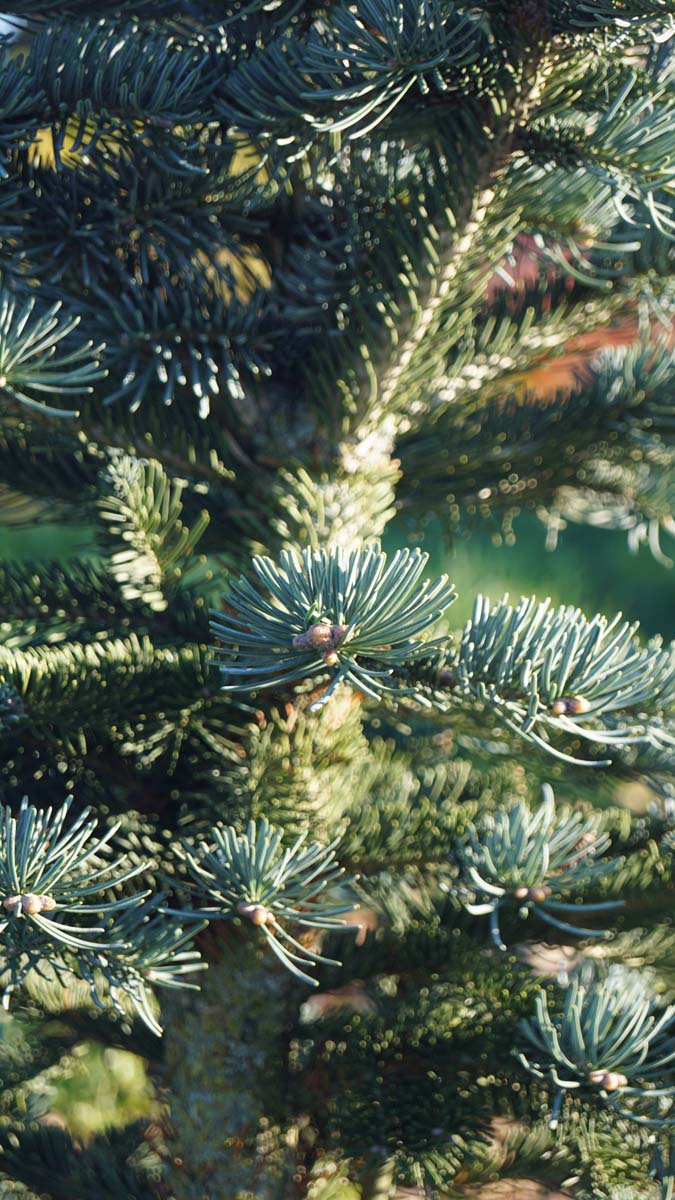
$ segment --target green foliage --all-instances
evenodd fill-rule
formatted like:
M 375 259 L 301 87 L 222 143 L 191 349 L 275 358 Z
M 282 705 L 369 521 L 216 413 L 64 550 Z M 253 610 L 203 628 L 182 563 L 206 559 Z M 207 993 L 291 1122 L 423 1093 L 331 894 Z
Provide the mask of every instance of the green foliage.
M 558 1089 L 552 1119 L 556 1124 L 565 1090 L 583 1088 L 596 1092 L 628 1118 L 657 1127 L 671 1121 L 667 1098 L 664 1108 L 661 1101 L 674 1093 L 668 1082 L 671 1073 L 668 1069 L 675 1057 L 675 1043 L 669 1033 L 675 1014 L 674 1006 L 662 1008 L 641 976 L 616 968 L 606 978 L 587 983 L 578 978 L 573 979 L 568 990 L 562 1015 L 557 1019 L 549 1014 L 545 992 L 538 997 L 535 1018 L 521 1026 L 522 1036 L 535 1047 L 531 1053 L 521 1053 L 520 1057 L 527 1069 L 542 1078 L 549 1076 Z M 640 1115 L 646 1110 L 651 1116 Z
M 538 602 L 535 596 L 510 606 L 507 597 L 495 605 L 480 596 L 463 632 L 461 645 L 450 665 L 453 687 L 493 709 L 509 728 L 520 733 L 550 753 L 569 758 L 551 742 L 561 735 L 610 748 L 639 743 L 667 750 L 672 738 L 667 719 L 675 700 L 675 647 L 663 648 L 659 637 L 641 648 L 635 637 L 637 625 L 621 620 L 620 614 L 610 621 L 598 615 L 589 620 L 577 609 L 562 606 L 553 611 L 548 601 Z
M 299 705 L 258 715 L 246 730 L 241 744 L 242 758 L 235 757 L 228 772 L 225 796 L 220 798 L 217 815 L 221 816 L 226 802 L 228 819 L 233 825 L 242 826 L 265 815 L 270 822 L 283 828 L 288 836 L 309 827 L 320 840 L 328 840 L 357 797 L 362 798 L 368 788 L 371 748 L 362 731 L 358 704 L 346 693 L 340 706 L 326 706 L 316 715 L 301 710 Z M 344 855 L 344 840 L 340 852 Z
M 184 692 L 193 700 L 195 685 L 203 690 L 205 674 L 205 652 L 195 645 L 182 645 L 178 651 L 155 647 L 147 636 L 125 638 L 109 638 L 88 642 L 77 641 L 13 651 L 0 646 L 0 670 L 22 699 L 31 729 L 42 738 L 59 738 L 74 745 L 86 743 L 87 731 L 104 729 L 119 719 L 119 729 L 146 715 L 153 697 L 165 696 L 166 707 L 175 712 L 183 708 Z M 95 708 L 92 703 L 105 678 L 111 688 L 110 701 Z M 125 690 L 128 700 L 122 711 L 118 707 L 120 695 Z M 146 673 L 146 686 L 138 688 L 142 672 Z
M 519 1103 L 518 1090 L 512 1090 L 513 1072 L 500 1068 L 497 1055 L 488 1064 L 482 1049 L 488 1036 L 493 1048 L 504 1040 L 504 1063 L 508 1063 L 508 1031 L 516 1015 L 528 1011 L 535 984 L 510 964 L 500 983 L 500 1005 L 492 1009 L 489 997 L 495 984 L 492 955 L 460 941 L 440 977 L 423 975 L 411 989 L 404 979 L 384 975 L 366 994 L 367 1004 L 355 1002 L 345 1010 L 330 1012 L 312 1029 L 303 1047 L 310 1089 L 321 1063 L 321 1077 L 331 1081 L 328 1117 L 332 1134 L 343 1154 L 370 1164 L 393 1158 L 393 1175 L 400 1183 L 444 1191 L 463 1166 L 468 1147 L 465 1132 L 468 1126 L 483 1132 L 494 1111 L 514 1117 Z
M 665 565 L 673 520 L 674 113 L 672 0 L 458 0 L 360 0 L 351 4 L 124 0 L 89 11 L 80 1 L 23 0 L 11 12 L 21 32 L 0 44 L 0 522 L 69 524 L 78 544 L 67 560 L 1 566 L 0 711 L 4 980 L 31 1012 L 11 1052 L 0 1040 L 0 1190 L 27 1187 L 47 1196 L 254 1200 L 389 1196 L 402 1187 L 449 1198 L 524 1179 L 591 1200 L 671 1195 L 673 929 L 667 917 L 675 884 L 672 790 L 675 660 L 658 639 L 639 644 L 633 623 L 535 601 L 482 601 L 456 644 L 436 625 L 455 598 L 446 578 L 425 579 L 426 554 L 406 549 L 387 559 L 376 544 L 395 513 L 468 535 L 480 519 L 509 540 L 520 509 L 540 516 L 551 548 L 566 520 L 621 531 Z M 49 1126 L 49 1083 L 68 1075 L 66 1047 L 127 1040 L 147 1056 L 172 1115 L 157 1113 L 162 1134 L 133 1127 L 74 1141 L 74 1129 Z M 569 1094 L 556 1136 L 547 1126 L 550 1079 Z M 208 966 L 201 993 L 190 989 L 195 933 Z M 542 985 L 547 989 L 518 1044 L 534 1048 L 519 1064 L 510 1051 Z M 615 937 L 592 938 L 593 914 L 616 911 Z M 622 343 L 587 357 L 606 325 Z M 208 649 L 208 606 L 226 592 L 212 626 L 217 652 Z M 560 380 L 533 395 L 532 381 L 560 366 Z M 155 986 L 162 988 L 165 1037 L 159 1047 Z M 492 914 L 494 939 L 468 908 Z M 77 796 L 68 810 L 51 807 L 66 790 Z M 359 903 L 350 934 L 340 918 Z
M 457 851 L 466 883 L 480 898 L 481 902 L 467 904 L 468 911 L 477 915 L 490 914 L 492 937 L 499 949 L 505 950 L 499 927 L 499 911 L 504 905 L 517 903 L 519 917 L 526 918 L 531 911 L 565 933 L 607 936 L 603 931 L 581 928 L 576 922 L 576 917 L 584 918 L 588 914 L 616 909 L 622 902 L 608 901 L 599 904 L 575 903 L 559 899 L 564 895 L 577 892 L 586 884 L 599 879 L 618 867 L 619 860 L 594 861 L 610 846 L 609 836 L 597 832 L 597 819 L 593 816 L 586 819 L 556 813 L 555 799 L 550 785 L 544 785 L 544 804 L 532 814 L 524 803 L 485 817 L 480 831 L 469 825 L 465 841 L 458 844 Z
M 468 65 L 475 61 L 483 45 L 484 34 L 479 19 L 456 10 L 454 4 L 409 0 L 398 6 L 389 0 L 383 4 L 362 0 L 353 12 L 337 9 L 321 34 L 314 29 L 305 40 L 295 39 L 275 45 L 236 69 L 225 83 L 222 111 L 228 122 L 255 139 L 272 139 L 281 145 L 292 142 L 295 154 L 307 148 L 318 132 L 347 133 L 350 138 L 366 135 L 385 120 L 413 87 L 425 96 L 432 89 L 455 91 L 469 83 Z
M 178 269 L 185 278 L 198 276 L 196 254 L 209 255 L 215 235 L 242 269 L 246 240 L 260 230 L 254 219 L 241 219 L 224 180 L 214 193 L 214 181 L 200 172 L 177 176 L 160 163 L 150 166 L 140 147 L 131 145 L 123 155 L 100 157 L 78 164 L 78 169 L 64 174 L 41 162 L 22 160 L 17 185 L 6 198 L 0 213 L 0 227 L 8 239 L 3 268 L 16 283 L 26 271 L 44 268 L 42 258 L 46 246 L 54 247 L 47 272 L 41 273 L 41 290 L 49 295 L 75 268 L 84 283 L 105 290 L 111 276 L 122 282 L 114 263 L 132 251 L 142 283 L 149 285 L 157 275 L 166 279 Z M 25 235 L 19 244 L 13 244 L 9 235 L 18 222 L 23 223 Z M 225 282 L 232 279 L 222 266 L 218 273 Z M 106 312 L 112 298 L 105 296 Z
M 208 514 L 204 511 L 190 530 L 181 521 L 183 484 L 169 479 L 159 463 L 122 458 L 113 460 L 108 469 L 108 489 L 99 502 L 99 513 L 107 528 L 112 578 L 120 585 L 121 595 L 126 601 L 140 599 L 156 612 L 165 611 L 173 590 L 198 589 L 211 577 L 204 558 L 192 560 L 193 552 L 208 523 Z
M 186 393 L 196 401 L 200 417 L 208 416 L 212 397 L 229 394 L 235 401 L 245 398 L 241 378 L 244 372 L 254 379 L 269 372 L 262 346 L 257 345 L 259 318 L 256 304 L 244 305 L 231 298 L 226 304 L 216 288 L 204 278 L 185 291 L 156 289 L 140 292 L 123 277 L 98 290 L 95 308 L 90 316 L 89 327 L 95 335 L 106 330 L 109 341 L 104 359 L 111 377 L 120 381 L 119 386 L 107 393 L 104 399 L 108 405 L 123 398 L 133 413 L 139 408 L 148 392 L 156 389 L 164 405 L 171 405 Z
M 66 1130 L 48 1126 L 4 1129 L 0 1135 L 2 1169 L 16 1179 L 21 1179 L 42 1192 L 46 1187 L 55 1200 L 87 1200 L 94 1195 L 104 1200 L 120 1200 L 121 1195 L 130 1200 L 151 1200 L 161 1173 L 161 1160 L 157 1151 L 143 1140 L 143 1128 L 140 1122 L 123 1130 L 97 1136 L 84 1148 L 76 1142 Z
M 44 394 L 74 395 L 92 390 L 91 383 L 106 373 L 98 367 L 102 345 L 93 350 L 93 342 L 71 346 L 66 352 L 57 350 L 58 344 L 71 334 L 79 323 L 79 317 L 59 317 L 60 302 L 34 317 L 36 302 L 33 297 L 17 309 L 17 299 L 4 290 L 0 298 L 0 390 L 10 398 L 29 408 L 38 408 L 53 416 L 74 416 L 74 412 L 46 405 L 40 397 Z
M 102 27 L 93 19 L 73 22 L 69 39 L 55 38 L 46 30 L 34 38 L 26 55 L 23 71 L 34 86 L 33 105 L 40 124 L 52 126 L 56 156 L 63 148 L 71 119 L 75 122 L 75 136 L 69 152 L 92 153 L 100 139 L 116 141 L 123 133 L 131 131 L 137 121 L 149 121 L 151 147 L 153 120 L 190 123 L 203 118 L 205 105 L 213 81 L 206 49 L 199 50 L 197 39 L 177 39 L 167 46 L 160 34 L 149 32 L 140 46 L 134 21 L 112 22 Z M 163 141 L 165 164 L 171 163 L 171 138 Z M 174 165 L 182 165 L 180 153 L 173 153 Z M 77 52 L 73 59 L 66 51 L 69 44 Z
M 335 843 L 324 847 L 314 842 L 305 845 L 306 835 L 301 834 L 291 847 L 283 848 L 282 831 L 272 828 L 264 818 L 258 826 L 251 821 L 245 834 L 239 834 L 231 827 L 217 826 L 212 830 L 213 848 L 203 844 L 195 852 L 186 846 L 181 854 L 196 885 L 197 894 L 216 902 L 214 906 L 199 910 L 212 918 L 242 918 L 261 931 L 267 944 L 288 970 L 303 982 L 316 986 L 316 981 L 302 968 L 319 962 L 336 963 L 319 954 L 312 946 L 300 942 L 287 931 L 286 924 L 329 930 L 344 926 L 340 915 L 353 909 L 353 903 L 336 904 L 322 894 L 333 887 L 343 871 L 334 861 Z
M 672 534 L 673 424 L 672 386 L 673 354 L 665 344 L 643 342 L 604 349 L 584 365 L 583 387 L 579 379 L 572 394 L 561 394 L 554 404 L 542 405 L 536 397 L 514 395 L 505 367 L 515 374 L 557 340 L 556 317 L 569 332 L 570 322 L 589 321 L 589 307 L 585 302 L 568 309 L 562 302 L 553 318 L 533 324 L 535 296 L 531 307 L 523 303 L 517 319 L 491 320 L 469 335 L 449 367 L 445 392 L 439 396 L 434 436 L 407 435 L 403 444 L 403 487 L 408 503 L 416 505 L 417 490 L 425 507 L 432 502 L 450 528 L 469 527 L 480 521 L 500 520 L 508 533 L 522 510 L 534 510 L 547 526 L 549 548 L 553 548 L 566 521 L 582 522 L 598 528 L 625 530 L 631 550 L 645 543 L 665 566 L 669 560 L 659 541 L 664 534 Z M 480 372 L 486 399 L 478 408 L 467 403 L 476 370 Z M 539 471 L 532 472 L 532 461 L 539 462 Z M 424 488 L 418 474 L 424 470 Z
M 197 952 L 182 949 L 194 930 L 186 932 L 156 914 L 157 901 L 147 902 L 148 892 L 125 893 L 124 885 L 143 871 L 143 864 L 126 865 L 122 859 L 108 861 L 106 851 L 117 827 L 112 827 L 101 837 L 94 836 L 97 822 L 86 809 L 66 826 L 71 799 L 55 812 L 37 809 L 24 800 L 16 818 L 5 808 L 0 829 L 0 885 L 4 894 L 2 930 L 4 937 L 2 968 L 5 979 L 3 1002 L 7 1006 L 12 992 L 33 972 L 42 972 L 45 959 L 58 976 L 73 970 L 89 983 L 95 1000 L 102 1004 L 106 989 L 114 1005 L 120 1006 L 119 996 L 129 999 L 138 1013 L 156 1033 L 160 1031 L 148 994 L 148 983 L 180 987 L 183 972 L 196 968 Z
M 434 623 L 456 596 L 444 575 L 433 583 L 420 581 L 428 556 L 418 551 L 399 551 L 390 562 L 375 546 L 365 550 L 348 553 L 304 550 L 300 556 L 283 551 L 279 566 L 266 558 L 253 559 L 253 569 L 269 600 L 242 576 L 223 601 L 234 616 L 212 621 L 226 689 L 251 691 L 303 678 L 322 677 L 332 668 L 332 681 L 319 701 L 323 704 L 343 681 L 375 699 L 384 693 L 414 691 L 398 687 L 392 669 L 429 652 L 429 645 L 416 636 Z
M 281 513 L 275 523 L 287 549 L 309 546 L 318 551 L 323 545 L 340 545 L 347 548 L 358 540 L 364 507 L 368 505 L 371 536 L 379 536 L 393 515 L 394 488 L 398 478 L 397 463 L 392 463 L 387 454 L 380 457 L 373 452 L 372 460 L 344 473 L 340 479 L 325 474 L 317 480 L 301 469 L 296 475 L 282 470 L 274 494 Z

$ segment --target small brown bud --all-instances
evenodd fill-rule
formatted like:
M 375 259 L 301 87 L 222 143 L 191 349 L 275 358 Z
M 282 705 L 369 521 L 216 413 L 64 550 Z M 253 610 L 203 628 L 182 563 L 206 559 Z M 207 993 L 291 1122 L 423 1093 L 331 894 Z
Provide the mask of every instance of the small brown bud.
M 588 1077 L 589 1082 L 600 1087 L 609 1092 L 617 1090 L 628 1085 L 628 1081 L 626 1076 L 618 1072 L 606 1071 L 600 1069 L 589 1072 Z
M 536 903 L 541 903 L 551 896 L 551 888 L 545 885 L 530 888 L 528 894 L 529 899 Z
M 272 914 L 262 905 L 243 902 L 237 903 L 237 911 L 240 915 L 249 919 L 253 925 L 258 927 L 269 923 L 272 918 Z
M 337 665 L 339 660 L 335 650 L 324 650 L 321 656 L 327 665 L 332 667 Z
M 592 848 L 595 842 L 595 835 L 590 831 L 585 831 L 578 840 L 575 847 L 577 852 L 588 851 Z
M 51 896 L 32 893 L 28 893 L 21 895 L 9 896 L 3 900 L 3 907 L 17 917 L 21 912 L 25 915 L 34 915 L 46 911 L 51 911 L 56 907 L 56 903 Z
M 547 899 L 552 893 L 550 888 L 546 885 L 540 885 L 532 887 L 528 887 L 521 885 L 514 890 L 513 895 L 516 900 L 520 901 L 527 900 L 536 903 L 540 903 Z
M 566 715 L 581 715 L 589 711 L 591 706 L 590 702 L 583 697 L 577 696 L 570 696 L 556 699 L 551 706 L 553 714 L 557 716 Z
M 331 624 L 326 621 L 320 621 L 310 626 L 307 630 L 293 638 L 292 644 L 294 648 L 303 649 L 318 649 L 332 646 Z
M 295 636 L 292 640 L 292 646 L 297 649 L 305 649 L 324 650 L 329 653 L 336 650 L 346 632 L 348 627 L 342 624 L 338 625 L 322 620 L 312 625 L 302 633 Z

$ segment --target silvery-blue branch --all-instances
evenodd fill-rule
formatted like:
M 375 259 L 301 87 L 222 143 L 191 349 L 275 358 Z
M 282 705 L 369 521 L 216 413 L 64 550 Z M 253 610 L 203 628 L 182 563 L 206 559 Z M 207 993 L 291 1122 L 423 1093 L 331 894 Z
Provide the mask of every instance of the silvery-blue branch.
M 611 620 L 598 614 L 590 619 L 573 606 L 552 607 L 549 601 L 529 597 L 512 606 L 507 595 L 496 605 L 479 595 L 472 618 L 466 623 L 460 648 L 450 664 L 456 691 L 486 704 L 497 713 L 506 725 L 557 757 L 576 762 L 581 761 L 556 749 L 551 741 L 562 736 L 616 748 L 638 743 L 667 750 L 675 744 L 675 732 L 668 722 L 675 708 L 675 643 L 665 648 L 658 636 L 642 647 L 635 636 L 638 626 L 622 620 L 620 613 Z
M 239 834 L 231 827 L 218 825 L 212 830 L 213 846 L 202 844 L 195 850 L 187 845 L 177 852 L 185 862 L 195 884 L 195 892 L 213 903 L 197 912 L 211 919 L 244 919 L 260 930 L 270 948 L 288 970 L 303 982 L 315 986 L 317 981 L 307 974 L 306 967 L 317 963 L 340 964 L 323 956 L 312 946 L 298 940 L 288 930 L 288 925 L 325 930 L 345 929 L 341 915 L 356 907 L 352 902 L 336 902 L 329 892 L 343 875 L 343 869 L 334 861 L 336 841 L 324 847 L 316 842 L 306 843 L 306 835 L 302 833 L 290 847 L 283 847 L 281 831 L 263 819 L 260 823 L 250 822 L 245 833 Z
M 80 321 L 80 316 L 60 315 L 61 303 L 57 302 L 45 311 L 38 310 L 35 296 L 22 303 L 8 291 L 2 290 L 0 294 L 0 392 L 23 405 L 50 415 L 64 417 L 77 415 L 74 411 L 53 407 L 42 400 L 43 395 L 73 395 L 93 392 L 91 384 L 107 374 L 99 365 L 102 344 L 95 348 L 92 340 L 57 350 L 58 345 L 75 330 Z
M 60 979 L 73 972 L 89 983 L 94 1001 L 103 1006 L 107 999 L 120 1010 L 124 997 L 154 1033 L 161 1032 L 152 1004 L 151 986 L 187 986 L 181 976 L 197 967 L 198 954 L 185 946 L 203 922 L 194 921 L 185 929 L 160 909 L 162 897 L 149 898 L 149 891 L 128 892 L 126 885 L 146 868 L 144 863 L 129 864 L 124 857 L 110 858 L 110 843 L 119 827 L 113 825 L 101 837 L 96 834 L 97 821 L 86 808 L 69 823 L 71 797 L 57 810 L 35 808 L 25 797 L 15 818 L 7 806 L 0 815 L 0 888 L 2 898 L 0 973 L 4 976 L 3 1006 L 8 1007 L 12 992 L 33 972 L 44 974 L 49 967 Z
M 211 628 L 219 643 L 215 654 L 221 666 L 225 691 L 250 692 L 308 678 L 333 679 L 319 702 L 323 703 L 342 681 L 375 699 L 385 694 L 414 694 L 414 687 L 404 687 L 395 679 L 395 669 L 429 653 L 430 644 L 418 636 L 429 629 L 455 599 L 455 591 L 445 575 L 432 582 L 422 578 L 428 555 L 418 550 L 398 550 L 390 562 L 376 545 L 362 550 L 304 550 L 300 556 L 284 550 L 278 564 L 261 556 L 252 560 L 258 586 L 241 577 L 224 598 L 225 613 L 215 613 Z
M 563 899 L 588 884 L 596 882 L 620 865 L 621 859 L 598 859 L 610 846 L 609 835 L 598 832 L 598 815 L 557 814 L 552 788 L 545 784 L 543 804 L 533 812 L 521 801 L 508 811 L 500 810 L 486 815 L 478 827 L 470 824 L 464 840 L 457 845 L 457 856 L 461 865 L 464 884 L 480 902 L 466 902 L 467 911 L 479 915 L 489 915 L 492 937 L 499 949 L 506 950 L 499 926 L 499 913 L 507 907 L 515 908 L 522 919 L 531 912 L 557 929 L 579 936 L 607 936 L 606 931 L 580 926 L 575 918 L 616 909 L 622 905 L 621 900 L 587 904 Z
M 675 1058 L 675 1005 L 662 1006 L 646 982 L 636 973 L 618 968 L 602 980 L 595 979 L 588 983 L 575 976 L 568 989 L 562 1014 L 554 1017 L 549 1011 L 546 993 L 542 990 L 537 998 L 535 1017 L 521 1023 L 521 1034 L 533 1049 L 517 1054 L 526 1069 L 539 1078 L 552 1080 L 557 1090 L 550 1123 L 554 1128 L 559 1118 L 565 1093 L 575 1091 L 596 1092 L 622 1115 L 641 1124 L 658 1127 L 675 1123 L 671 1098 L 675 1093 L 672 1083 Z

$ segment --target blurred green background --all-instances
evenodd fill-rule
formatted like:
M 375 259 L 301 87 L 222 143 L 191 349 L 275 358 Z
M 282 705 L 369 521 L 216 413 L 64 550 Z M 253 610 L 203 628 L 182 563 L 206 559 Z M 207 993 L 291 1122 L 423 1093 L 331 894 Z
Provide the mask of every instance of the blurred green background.
M 612 615 L 621 610 L 628 618 L 639 620 L 645 635 L 661 633 L 668 639 L 675 638 L 675 572 L 655 561 L 645 546 L 636 554 L 629 553 L 626 534 L 570 525 L 560 533 L 557 550 L 545 550 L 545 527 L 535 516 L 527 514 L 517 520 L 515 545 L 497 544 L 488 530 L 476 530 L 469 539 L 457 539 L 451 548 L 446 546 L 438 519 L 430 520 L 422 537 L 400 517 L 391 524 L 384 539 L 385 550 L 418 543 L 430 553 L 430 572 L 448 572 L 460 595 L 451 612 L 453 626 L 459 627 L 471 613 L 473 598 L 478 591 L 495 599 L 508 591 L 512 598 L 532 593 L 553 598 L 555 603 L 574 604 L 589 612 L 599 611 Z M 0 528 L 0 557 L 42 560 L 94 553 L 93 534 L 88 528 L 41 525 L 34 528 Z M 662 538 L 664 551 L 675 557 L 675 539 Z
M 545 549 L 546 529 L 533 514 L 520 517 L 515 525 L 516 541 L 514 545 L 496 544 L 487 530 L 476 531 L 468 540 L 457 540 L 449 550 L 444 544 L 439 523 L 430 522 L 420 543 L 431 555 L 431 570 L 448 572 L 460 595 L 450 613 L 453 626 L 460 627 L 471 612 L 474 597 L 478 591 L 496 600 L 508 591 L 512 599 L 535 593 L 540 599 L 549 595 L 556 604 L 574 604 L 591 615 L 597 611 L 611 616 L 620 611 L 628 618 L 640 620 L 644 635 L 662 633 L 667 639 L 675 638 L 675 572 L 658 563 L 644 546 L 636 555 L 629 552 L 626 535 L 621 532 L 607 532 L 582 526 L 570 525 L 560 533 L 557 550 Z M 404 522 L 399 522 L 387 540 L 388 546 L 411 544 Z M 675 540 L 668 546 L 664 536 L 663 549 L 675 555 Z

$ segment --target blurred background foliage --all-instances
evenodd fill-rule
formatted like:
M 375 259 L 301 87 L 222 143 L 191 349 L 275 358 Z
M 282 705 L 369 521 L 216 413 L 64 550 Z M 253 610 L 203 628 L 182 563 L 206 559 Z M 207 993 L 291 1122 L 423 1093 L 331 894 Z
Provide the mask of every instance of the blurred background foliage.
M 417 542 L 430 553 L 430 573 L 448 572 L 459 594 L 452 611 L 452 624 L 459 629 L 469 615 L 476 591 L 497 599 L 506 590 L 513 597 L 532 594 L 549 595 L 555 602 L 576 605 L 586 610 L 610 613 L 620 610 L 629 618 L 639 620 L 645 635 L 660 633 L 667 639 L 675 637 L 675 573 L 657 562 L 644 545 L 635 555 L 628 551 L 625 533 L 593 529 L 586 526 L 570 525 L 560 533 L 558 547 L 552 551 L 546 549 L 546 530 L 535 515 L 527 513 L 518 518 L 513 536 L 483 528 L 475 529 L 469 538 L 458 537 L 450 547 L 443 538 L 438 519 L 433 516 L 422 531 L 411 527 L 402 514 L 391 523 L 382 542 L 387 551 Z M 62 561 L 81 554 L 95 555 L 92 531 L 85 527 L 40 524 L 32 528 L 0 526 L 0 558 L 43 561 L 56 559 Z
M 92 1135 L 105 1132 L 110 1128 L 142 1118 L 152 1118 L 158 1103 L 147 1073 L 145 1060 L 130 1052 L 85 1041 L 76 1044 L 65 1062 L 60 1062 L 58 1077 L 52 1086 L 40 1091 L 36 1099 L 48 1115 L 47 1119 L 53 1123 L 64 1123 L 75 1139 L 86 1139 Z

